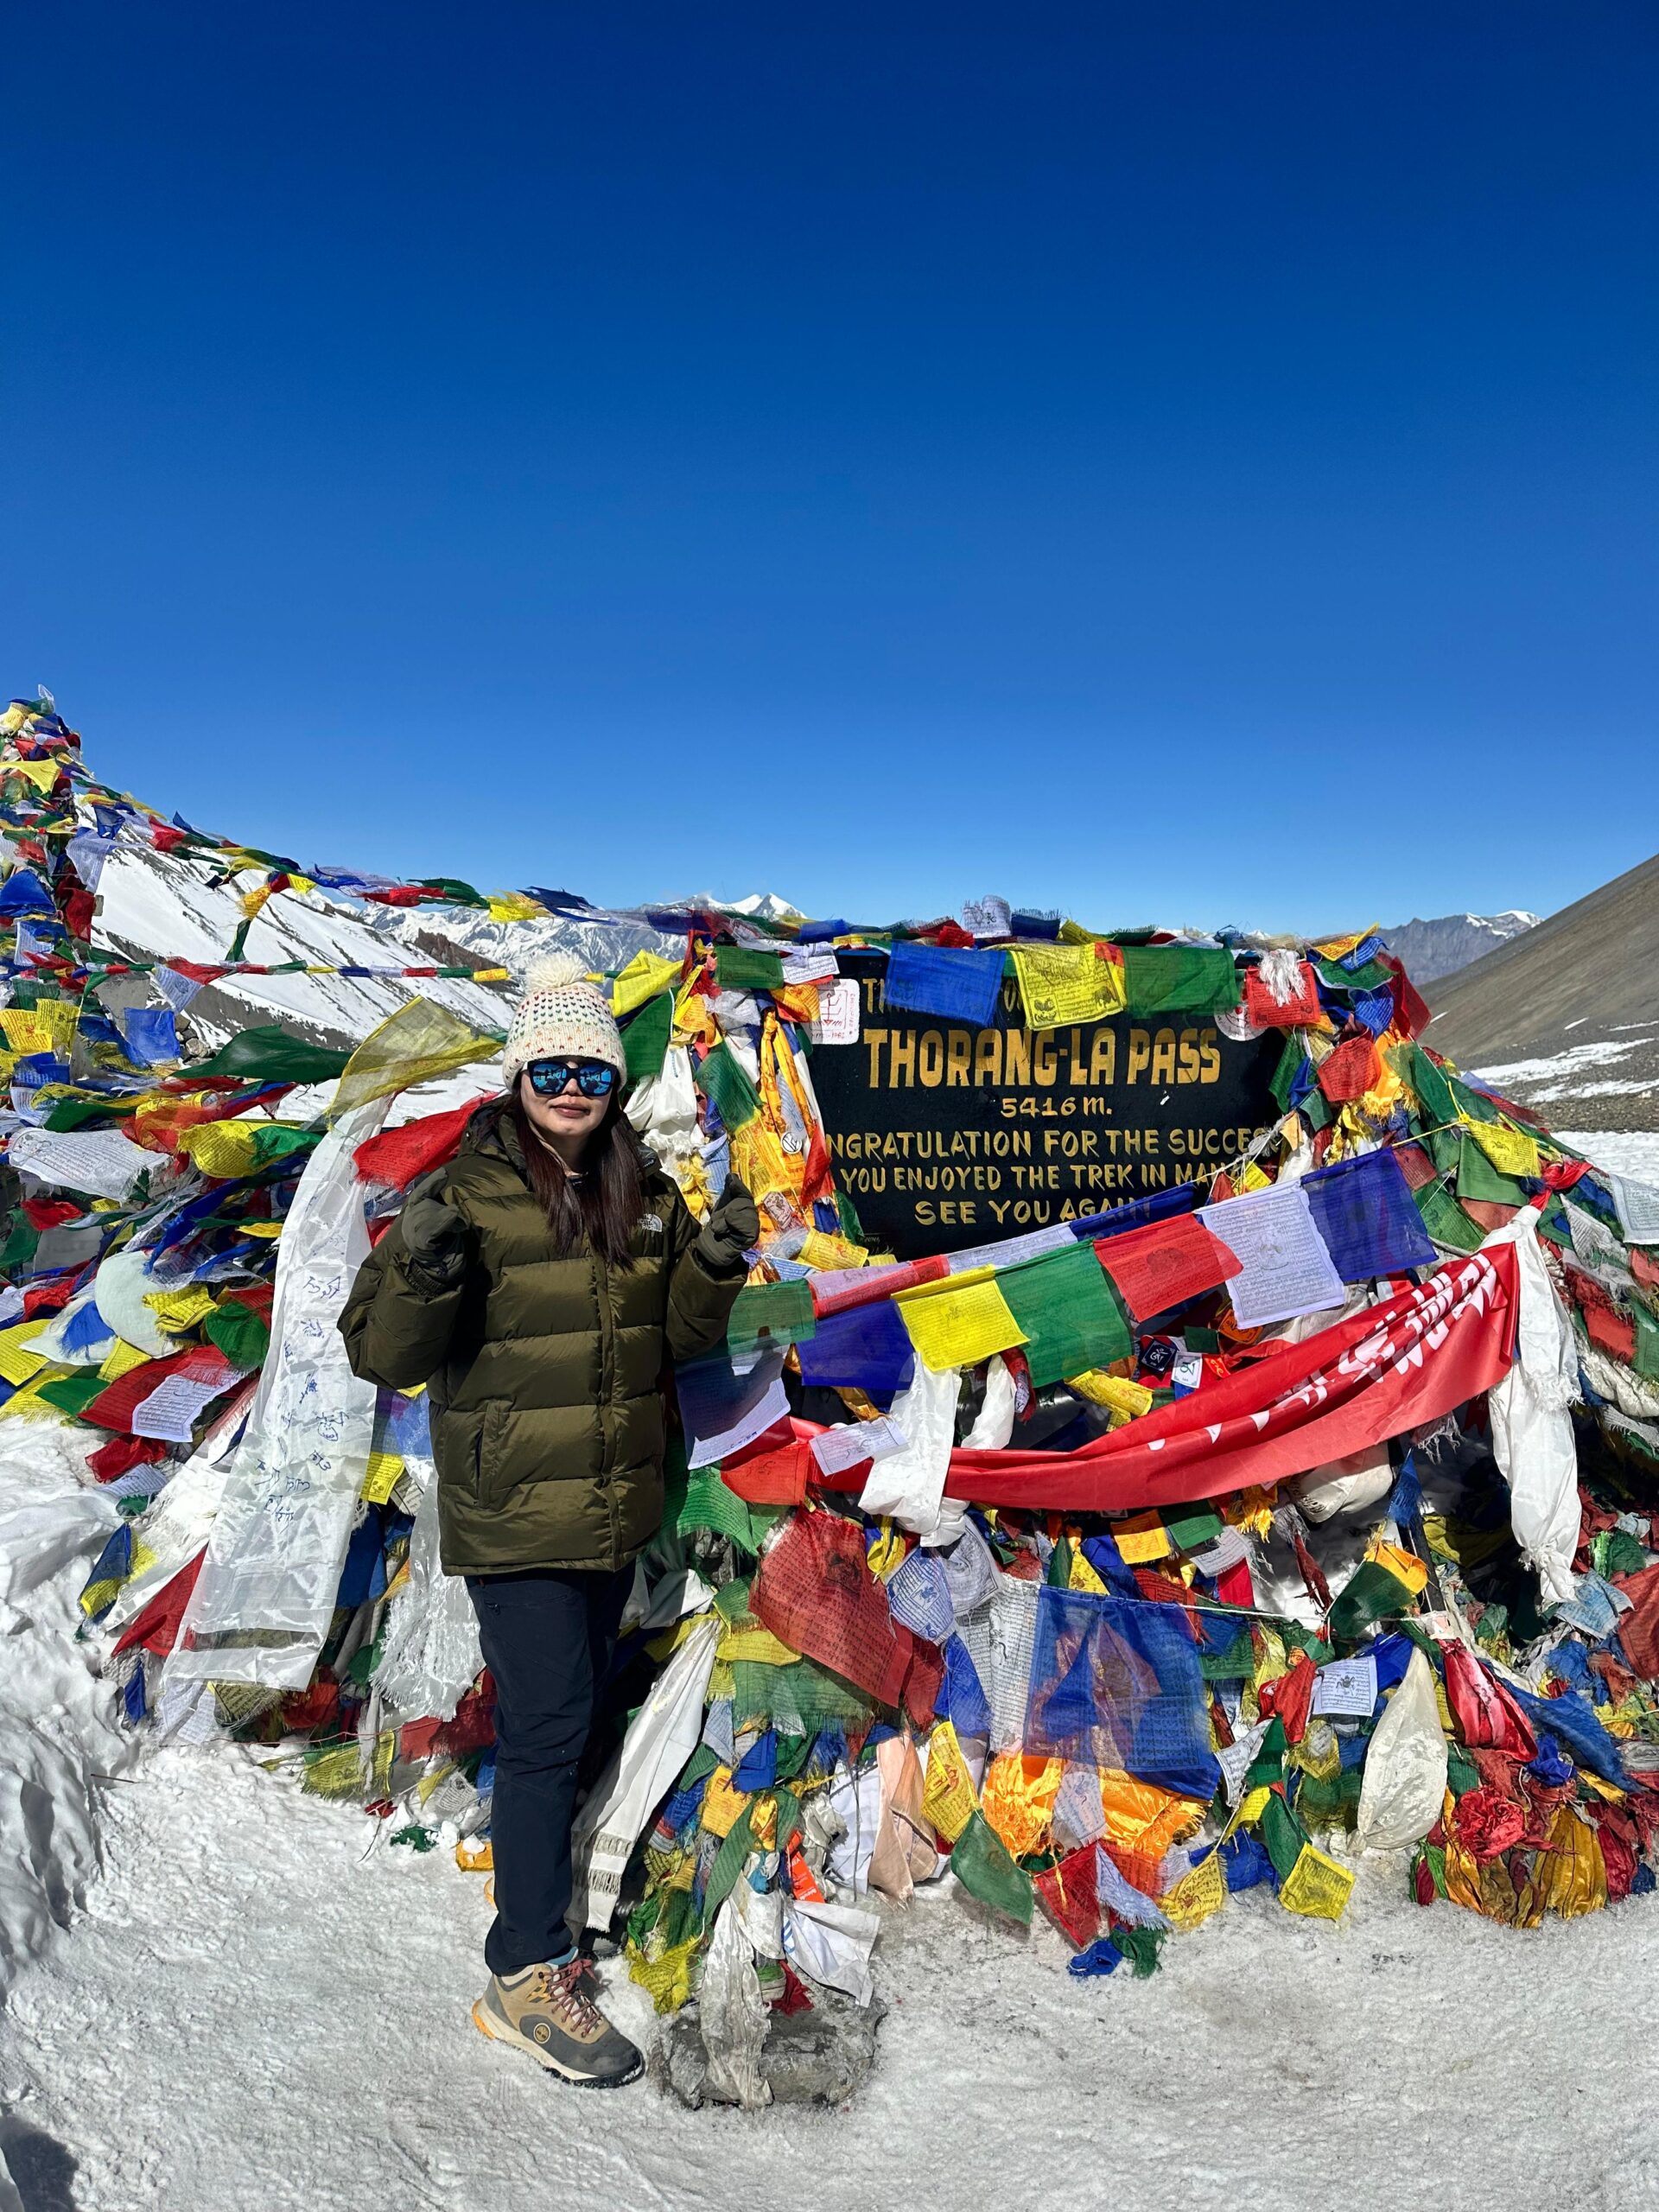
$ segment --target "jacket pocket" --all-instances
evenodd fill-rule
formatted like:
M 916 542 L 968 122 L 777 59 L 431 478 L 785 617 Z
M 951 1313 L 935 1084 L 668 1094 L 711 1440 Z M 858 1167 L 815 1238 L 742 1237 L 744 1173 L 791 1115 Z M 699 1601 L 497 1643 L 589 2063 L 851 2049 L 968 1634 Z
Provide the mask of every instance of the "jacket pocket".
M 512 1484 L 504 1478 L 505 1422 L 508 1410 L 506 1401 L 493 1399 L 483 1402 L 474 1446 L 474 1495 L 478 1503 L 486 1506 L 499 1503 Z

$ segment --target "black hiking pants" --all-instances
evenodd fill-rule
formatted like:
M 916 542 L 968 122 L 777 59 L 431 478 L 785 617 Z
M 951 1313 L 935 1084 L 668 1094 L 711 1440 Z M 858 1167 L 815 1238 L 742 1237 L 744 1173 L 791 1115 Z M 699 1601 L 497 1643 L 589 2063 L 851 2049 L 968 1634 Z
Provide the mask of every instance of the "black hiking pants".
M 575 1948 L 566 1918 L 572 1897 L 571 1832 L 583 1754 L 588 1745 L 598 1697 L 610 1669 L 620 1619 L 633 1577 L 632 1567 L 620 1571 L 539 1570 L 467 1578 L 478 1619 L 483 1655 L 495 1685 L 497 1748 L 491 1827 L 496 1911 L 485 1948 L 491 1973 L 506 1975 L 536 1963 L 563 1961 Z

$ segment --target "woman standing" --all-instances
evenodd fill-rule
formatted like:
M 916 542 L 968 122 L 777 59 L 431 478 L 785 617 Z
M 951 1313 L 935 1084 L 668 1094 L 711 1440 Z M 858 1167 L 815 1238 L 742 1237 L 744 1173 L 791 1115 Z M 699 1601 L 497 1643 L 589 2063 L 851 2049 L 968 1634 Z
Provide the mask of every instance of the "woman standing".
M 637 1555 L 658 1528 L 663 1509 L 664 1381 L 669 1362 L 706 1352 L 721 1341 L 760 1228 L 755 1205 L 741 1182 L 731 1179 L 701 1230 L 620 1110 L 624 1048 L 608 1005 L 572 957 L 533 964 L 502 1056 L 505 1092 L 474 1116 L 455 1161 L 412 1186 L 402 1214 L 363 1266 L 340 1323 L 356 1374 L 396 1389 L 429 1383 L 444 1569 L 467 1578 L 496 1694 L 497 1758 L 491 1827 L 497 1911 L 485 1948 L 492 1979 L 473 2016 L 486 2035 L 524 2048 L 550 2070 L 577 2083 L 618 2086 L 641 2071 L 641 2054 L 601 2013 L 565 1920 L 572 1893 L 570 1835 L 579 1770 Z

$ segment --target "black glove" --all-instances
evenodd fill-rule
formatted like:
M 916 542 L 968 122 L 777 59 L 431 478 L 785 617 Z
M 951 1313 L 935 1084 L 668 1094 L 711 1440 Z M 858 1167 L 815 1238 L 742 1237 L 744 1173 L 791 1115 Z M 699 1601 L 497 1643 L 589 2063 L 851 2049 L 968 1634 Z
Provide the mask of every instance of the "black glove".
M 475 1232 L 447 1198 L 447 1170 L 440 1167 L 416 1181 L 410 1189 L 400 1219 L 404 1248 L 413 1266 L 421 1275 L 448 1284 L 458 1281 L 471 1257 Z
M 743 1262 L 744 1254 L 758 1242 L 760 1220 L 755 1203 L 743 1182 L 735 1175 L 728 1177 L 721 1194 L 699 1232 L 695 1249 L 712 1273 L 728 1274 Z

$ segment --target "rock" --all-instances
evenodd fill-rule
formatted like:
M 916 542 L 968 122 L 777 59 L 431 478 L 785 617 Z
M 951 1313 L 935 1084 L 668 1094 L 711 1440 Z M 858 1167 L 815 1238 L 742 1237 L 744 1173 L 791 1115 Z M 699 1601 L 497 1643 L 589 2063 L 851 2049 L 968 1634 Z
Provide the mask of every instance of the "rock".
M 772 2013 L 759 2064 L 776 2104 L 843 2104 L 857 2094 L 869 2074 L 875 2057 L 877 2034 L 885 2009 L 878 1999 L 863 2008 L 827 1992 L 815 1998 L 813 2010 L 790 2014 Z M 665 2022 L 651 2048 L 651 2073 L 657 2084 L 691 2107 L 721 2100 L 708 2088 L 708 2062 L 695 2003 Z

